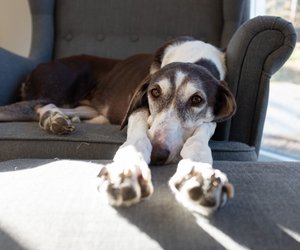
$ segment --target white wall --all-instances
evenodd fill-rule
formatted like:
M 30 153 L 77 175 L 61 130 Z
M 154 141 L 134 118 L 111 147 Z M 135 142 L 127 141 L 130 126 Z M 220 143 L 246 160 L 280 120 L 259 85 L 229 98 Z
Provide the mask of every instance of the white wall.
M 31 18 L 28 4 L 27 0 L 0 0 L 0 46 L 11 51 L 21 55 L 26 56 L 29 54 L 31 38 Z

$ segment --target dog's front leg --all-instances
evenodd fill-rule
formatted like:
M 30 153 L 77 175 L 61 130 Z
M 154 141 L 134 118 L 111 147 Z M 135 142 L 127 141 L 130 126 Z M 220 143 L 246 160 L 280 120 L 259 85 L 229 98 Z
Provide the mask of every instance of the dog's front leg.
M 112 163 L 107 165 L 102 168 L 99 174 L 101 181 L 99 188 L 100 193 L 104 196 L 111 205 L 118 206 L 124 205 L 128 206 L 138 202 L 142 199 L 150 196 L 153 192 L 153 186 L 151 180 L 151 173 L 148 165 L 150 161 L 152 146 L 147 134 L 148 128 L 147 120 L 149 115 L 148 109 L 141 109 L 131 114 L 128 121 L 127 140 L 118 150 L 115 155 Z
M 182 159 L 179 163 L 176 172 L 170 180 L 169 184 L 178 201 L 191 210 L 198 212 L 206 216 L 208 216 L 219 207 L 225 205 L 227 198 L 233 198 L 233 186 L 229 182 L 226 175 L 219 170 L 212 168 L 212 154 L 208 142 L 215 130 L 216 124 L 214 123 L 205 123 L 196 129 L 194 133 L 185 143 L 181 152 Z

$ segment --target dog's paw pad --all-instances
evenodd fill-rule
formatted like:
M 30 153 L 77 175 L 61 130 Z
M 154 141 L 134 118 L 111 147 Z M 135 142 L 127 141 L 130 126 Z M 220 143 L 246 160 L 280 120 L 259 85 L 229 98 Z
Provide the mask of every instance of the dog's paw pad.
M 46 111 L 40 118 L 40 122 L 39 123 L 42 128 L 51 133 L 58 134 L 67 134 L 72 132 L 76 128 L 72 125 L 72 121 L 68 117 L 61 113 L 57 112 Z
M 149 196 L 153 193 L 153 187 L 152 185 L 150 171 L 149 172 L 149 176 L 144 176 L 139 168 L 135 166 L 130 168 L 125 167 L 123 168 L 117 163 L 113 162 L 113 163 L 103 166 L 98 176 L 102 180 L 98 188 L 98 189 L 102 196 L 104 196 L 110 205 L 115 206 L 129 206 L 134 204 Z
M 190 161 L 182 161 L 178 167 L 177 171 L 174 176 L 170 179 L 169 184 L 177 199 L 181 203 L 189 209 L 200 213 L 206 216 L 208 216 L 220 207 L 224 206 L 228 198 L 233 198 L 233 186 L 228 180 L 226 175 L 219 170 L 214 169 L 208 164 L 199 163 Z

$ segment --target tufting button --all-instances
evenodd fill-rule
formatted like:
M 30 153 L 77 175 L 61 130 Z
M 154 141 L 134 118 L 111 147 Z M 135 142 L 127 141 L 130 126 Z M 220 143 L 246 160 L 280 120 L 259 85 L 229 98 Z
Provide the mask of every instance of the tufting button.
M 139 36 L 137 35 L 130 35 L 130 41 L 135 42 L 139 41 Z
M 105 39 L 105 35 L 100 33 L 99 32 L 96 36 L 96 40 L 99 41 L 103 41 Z
M 70 41 L 74 38 L 73 37 L 72 33 L 67 33 L 64 37 L 64 38 L 66 41 Z

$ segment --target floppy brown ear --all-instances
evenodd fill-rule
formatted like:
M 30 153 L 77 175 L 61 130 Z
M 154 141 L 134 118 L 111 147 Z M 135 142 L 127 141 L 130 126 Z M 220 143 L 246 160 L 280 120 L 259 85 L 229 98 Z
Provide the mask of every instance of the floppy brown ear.
M 229 89 L 227 83 L 224 81 L 220 81 L 217 92 L 216 99 L 214 107 L 214 115 L 215 117 L 213 121 L 216 122 L 221 122 L 228 119 L 234 115 L 236 111 L 236 104 L 235 99 L 233 95 Z
M 136 110 L 143 107 L 149 108 L 148 106 L 147 91 L 150 81 L 151 78 L 149 74 L 140 84 L 137 89 L 133 95 L 131 99 L 125 116 L 121 124 L 121 131 L 128 123 L 128 119 L 131 114 Z

